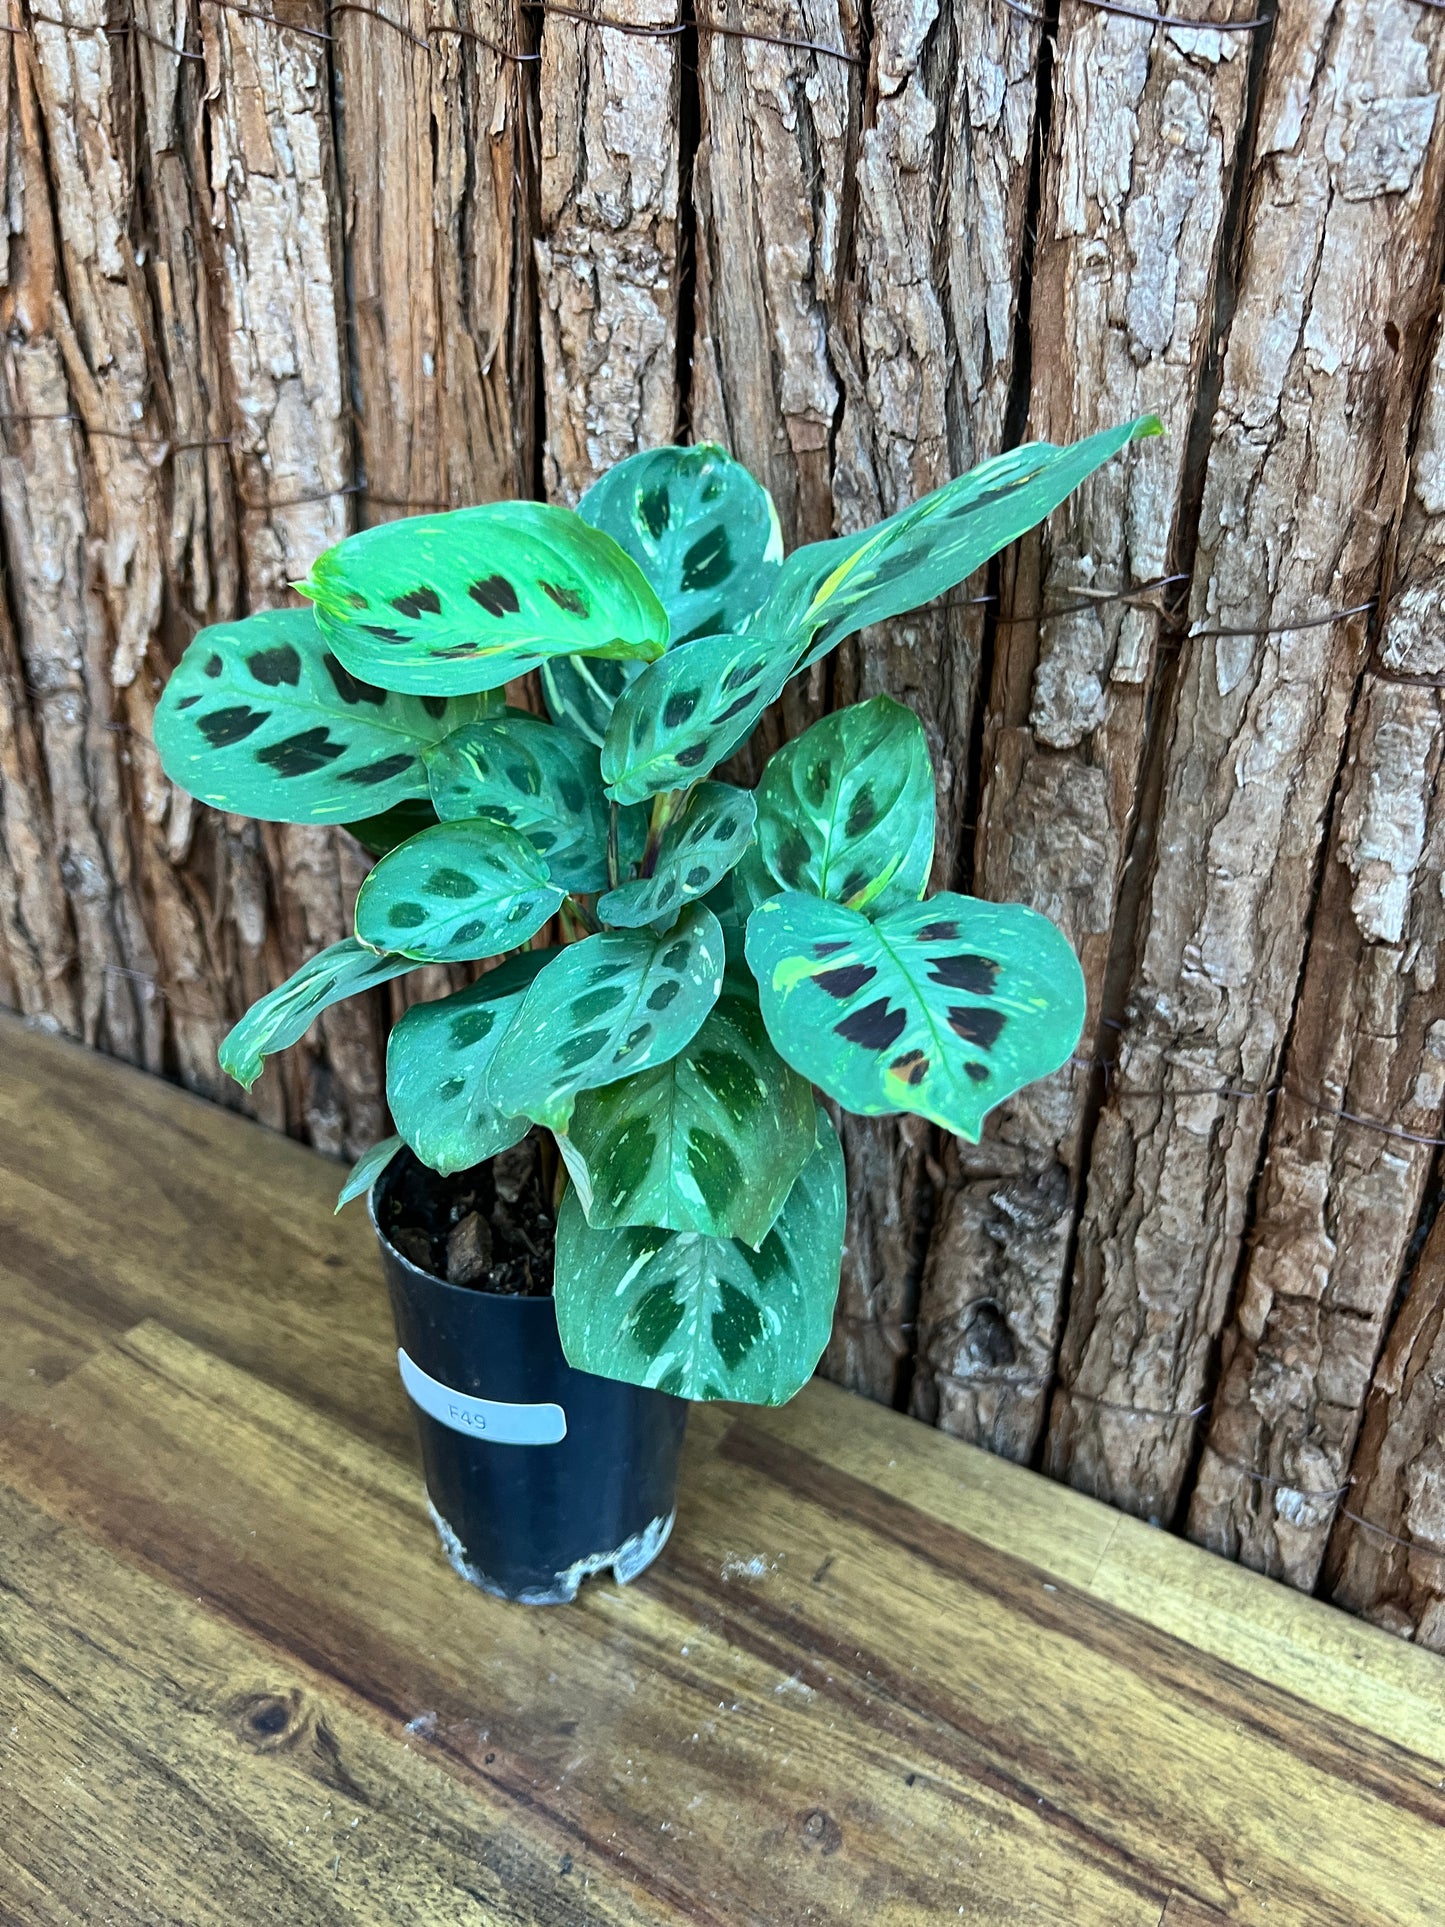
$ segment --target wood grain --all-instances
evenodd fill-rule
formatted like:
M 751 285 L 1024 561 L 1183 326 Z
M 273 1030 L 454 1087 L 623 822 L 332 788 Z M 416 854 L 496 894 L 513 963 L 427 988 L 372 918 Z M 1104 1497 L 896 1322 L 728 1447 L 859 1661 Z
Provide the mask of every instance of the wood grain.
M 594 1582 L 575 1607 L 545 1613 L 499 1605 L 454 1580 L 427 1524 L 374 1252 L 359 1220 L 328 1216 L 336 1166 L 173 1088 L 5 1022 L 1 1301 L 13 1343 L 0 1363 L 0 1912 L 48 1927 L 84 1915 L 143 1921 L 158 1904 L 192 1924 L 342 1920 L 756 1927 L 860 1920 L 912 1927 L 945 1919 L 1129 1927 L 1212 1920 L 1303 1927 L 1424 1921 L 1445 1876 L 1445 1683 L 1435 1659 L 1012 1466 L 821 1382 L 777 1413 L 699 1407 L 691 1428 L 678 1529 L 657 1567 L 629 1590 Z M 142 1169 L 156 1196 L 135 1209 Z

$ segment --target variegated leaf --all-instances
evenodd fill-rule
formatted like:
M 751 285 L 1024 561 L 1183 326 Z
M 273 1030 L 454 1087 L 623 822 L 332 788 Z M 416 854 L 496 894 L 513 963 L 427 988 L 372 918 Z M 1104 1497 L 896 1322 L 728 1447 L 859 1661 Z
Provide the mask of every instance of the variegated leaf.
M 846 1200 L 842 1150 L 826 1113 L 816 1113 L 816 1147 L 791 1188 L 781 1212 L 758 1250 L 742 1242 L 654 1228 L 593 1229 L 574 1190 L 565 1198 L 559 1216 L 556 1256 L 556 1308 L 564 1353 L 575 1368 L 701 1400 L 728 1399 L 775 1406 L 792 1397 L 810 1377 L 829 1339 L 839 1280 Z
M 694 904 L 665 937 L 642 931 L 601 932 L 565 948 L 539 973 L 499 1047 L 490 1075 L 494 1100 L 558 1131 L 565 1131 L 577 1092 L 601 1086 L 666 1060 L 689 1041 L 718 997 L 724 966 L 724 944 L 716 918 L 702 904 Z
M 639 566 L 668 612 L 672 648 L 702 637 L 737 630 L 766 597 L 777 576 L 783 554 L 781 530 L 769 493 L 716 443 L 660 447 L 631 456 L 612 468 L 585 493 L 578 507 L 579 516 L 614 538 Z
M 271 611 L 199 631 L 170 678 L 155 714 L 154 739 L 166 773 L 181 789 L 218 808 L 265 820 L 305 823 L 351 823 L 428 793 L 423 752 L 460 723 L 477 720 L 501 702 L 488 696 L 402 696 L 357 679 L 325 644 L 310 609 Z
M 435 811 L 443 821 L 483 817 L 516 828 L 545 860 L 552 881 L 568 891 L 591 892 L 607 887 L 608 810 L 600 785 L 597 750 L 570 732 L 522 711 L 509 709 L 504 715 L 454 732 L 428 755 L 428 768 Z M 640 855 L 646 836 L 646 819 L 640 811 L 626 811 L 621 840 L 625 857 Z
M 393 1135 L 376 1143 L 356 1161 L 338 1195 L 335 1212 L 339 1212 L 347 1203 L 370 1192 L 375 1182 L 384 1172 L 404 1145 L 403 1137 Z
M 498 1046 L 539 970 L 558 953 L 544 949 L 523 952 L 483 975 L 475 984 L 443 999 L 412 1006 L 390 1032 L 387 1054 L 387 1098 L 394 1120 L 406 1143 L 425 1164 L 444 1175 L 466 1169 L 520 1141 L 530 1127 L 530 1121 L 498 1106 L 487 1081 Z
M 794 668 L 799 641 L 779 644 L 758 635 L 740 637 L 724 635 L 698 640 L 652 664 L 629 685 L 615 707 L 602 749 L 601 771 L 610 796 L 622 803 L 637 803 L 661 791 L 691 786 L 709 773 L 747 739 L 765 709 L 775 700 Z
M 738 862 L 709 894 L 706 901 L 717 917 L 724 933 L 728 965 L 730 969 L 743 963 L 746 925 L 750 913 L 762 902 L 779 893 L 779 886 L 764 866 L 755 836 L 747 845 Z
M 355 924 L 358 940 L 375 948 L 399 952 L 420 962 L 451 963 L 484 958 L 521 946 L 554 914 L 567 894 L 549 879 L 548 866 L 522 834 L 499 823 L 477 819 L 440 824 L 415 836 L 381 859 L 367 877 L 357 897 Z
M 843 1107 L 864 1116 L 910 1110 L 976 1143 L 986 1111 L 1023 1086 L 1058 1069 L 1076 1047 L 1086 1009 L 1082 969 L 1065 937 L 1048 919 L 1022 906 L 995 904 L 947 892 L 873 920 L 835 903 L 789 891 L 761 905 L 749 919 L 746 947 L 769 1033 L 781 1056 Z
M 707 894 L 741 857 L 752 833 L 756 810 L 753 793 L 719 782 L 706 782 L 689 792 L 685 808 L 669 822 L 659 842 L 652 875 L 619 885 L 598 899 L 597 914 L 603 922 L 624 928 L 671 921 L 684 904 Z
M 562 1149 L 592 1226 L 654 1225 L 761 1244 L 815 1143 L 815 1103 L 809 1084 L 782 1062 L 767 1037 L 751 978 L 727 976 L 718 1001 L 690 1041 L 670 1061 L 578 1097 Z
M 416 968 L 414 960 L 396 953 L 382 954 L 350 938 L 326 948 L 300 967 L 288 980 L 257 1001 L 223 1039 L 217 1055 L 222 1070 L 249 1091 L 263 1070 L 265 1057 L 297 1043 L 320 1013 L 343 999 L 375 987 Z
M 964 582 L 976 568 L 1049 515 L 1086 477 L 1133 440 L 1163 432 L 1156 416 L 1147 416 L 1065 447 L 1036 442 L 1011 450 L 923 497 L 920 501 L 861 533 L 802 547 L 788 557 L 775 588 L 749 624 L 762 636 L 796 640 L 803 669 L 860 628 L 918 607 Z
M 391 687 L 429 695 L 497 688 L 554 656 L 576 654 L 650 660 L 662 653 L 668 637 L 667 615 L 634 562 L 609 538 L 566 509 L 530 502 L 500 503 L 381 524 L 348 538 L 318 558 L 300 591 L 315 604 L 317 622 L 331 647 L 352 672 Z
M 769 870 L 783 887 L 837 900 L 873 916 L 918 899 L 926 887 L 933 854 L 935 815 L 934 778 L 922 725 L 911 711 L 883 695 L 830 714 L 773 754 L 758 786 L 758 846 Z

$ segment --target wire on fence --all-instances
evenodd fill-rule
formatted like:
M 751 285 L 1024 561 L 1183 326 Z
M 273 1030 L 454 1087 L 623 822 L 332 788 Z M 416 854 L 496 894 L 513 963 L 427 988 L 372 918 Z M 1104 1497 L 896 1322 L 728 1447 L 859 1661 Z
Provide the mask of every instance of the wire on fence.
M 1184 29 L 1217 32 L 1252 32 L 1272 24 L 1274 15 L 1266 14 L 1240 21 L 1206 18 L 1202 19 L 1149 11 L 1124 4 L 1122 0 L 1079 0 L 1079 4 L 1088 6 L 1105 13 L 1173 30 Z M 1024 0 L 1001 0 L 1008 11 L 1037 24 L 1054 27 L 1057 23 L 1046 13 L 1024 4 Z M 1443 5 L 1445 0 L 1422 0 L 1422 4 Z

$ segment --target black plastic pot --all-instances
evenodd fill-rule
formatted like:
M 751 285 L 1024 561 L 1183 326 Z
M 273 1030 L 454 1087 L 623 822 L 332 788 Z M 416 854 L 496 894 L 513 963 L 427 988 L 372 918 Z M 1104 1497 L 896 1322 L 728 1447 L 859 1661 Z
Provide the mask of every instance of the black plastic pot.
M 399 1344 L 398 1363 L 416 1417 L 432 1516 L 451 1564 L 461 1577 L 497 1596 L 527 1604 L 561 1604 L 574 1599 L 583 1578 L 609 1568 L 625 1584 L 652 1564 L 674 1523 L 677 1467 L 688 1410 L 686 1400 L 573 1370 L 562 1355 L 552 1298 L 493 1293 L 450 1285 L 412 1263 L 391 1245 L 383 1231 L 386 1198 L 409 1160 L 404 1152 L 378 1180 L 368 1201 L 389 1288 Z

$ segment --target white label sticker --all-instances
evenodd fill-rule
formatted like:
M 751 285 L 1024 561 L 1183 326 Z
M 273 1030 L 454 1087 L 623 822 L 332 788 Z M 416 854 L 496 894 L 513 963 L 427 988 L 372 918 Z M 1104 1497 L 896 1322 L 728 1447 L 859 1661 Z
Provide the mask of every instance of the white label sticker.
M 554 1403 L 520 1404 L 492 1401 L 455 1391 L 424 1372 L 402 1348 L 398 1350 L 398 1364 L 404 1387 L 414 1403 L 436 1421 L 461 1433 L 499 1443 L 522 1445 L 544 1445 L 560 1442 L 567 1433 L 564 1408 Z

